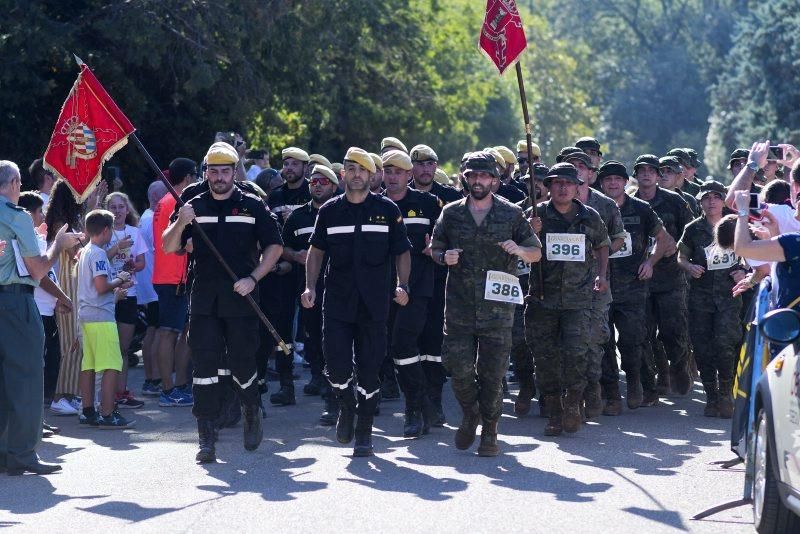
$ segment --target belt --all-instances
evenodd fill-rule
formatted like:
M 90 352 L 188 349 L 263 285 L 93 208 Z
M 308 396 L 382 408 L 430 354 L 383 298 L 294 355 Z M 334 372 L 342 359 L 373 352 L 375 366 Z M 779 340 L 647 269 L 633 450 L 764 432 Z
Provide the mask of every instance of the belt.
M 0 293 L 28 293 L 32 294 L 34 291 L 34 287 L 28 284 L 16 283 L 0 285 Z

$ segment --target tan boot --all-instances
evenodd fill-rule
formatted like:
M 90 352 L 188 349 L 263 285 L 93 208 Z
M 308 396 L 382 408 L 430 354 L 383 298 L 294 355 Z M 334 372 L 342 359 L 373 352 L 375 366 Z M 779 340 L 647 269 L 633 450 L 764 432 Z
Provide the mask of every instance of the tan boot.
M 573 387 L 568 389 L 564 397 L 563 406 L 563 415 L 562 420 L 563 430 L 568 433 L 576 433 L 580 428 L 582 420 L 580 410 L 580 405 L 583 395 L 583 387 Z
M 497 430 L 498 420 L 490 421 L 484 419 L 482 424 L 481 439 L 478 449 L 478 455 L 484 457 L 495 457 L 500 453 L 497 439 Z
M 587 419 L 591 419 L 600 415 L 603 409 L 601 395 L 601 388 L 599 383 L 589 383 L 585 389 L 583 394 L 583 398 L 585 406 L 585 415 Z
M 720 418 L 731 419 L 734 411 L 734 402 L 732 397 L 733 387 L 733 382 L 729 380 L 725 381 L 721 380 L 719 382 L 719 399 L 717 404 Z
M 476 438 L 476 431 L 481 419 L 477 402 L 472 405 L 462 405 L 463 417 L 461 424 L 455 434 L 455 446 L 460 450 L 466 450 L 473 444 Z
M 621 414 L 622 409 L 621 396 L 619 390 L 618 382 L 616 382 L 611 386 L 604 386 L 604 396 L 606 400 L 605 406 L 603 407 L 602 414 L 606 416 L 617 416 Z
M 543 397 L 548 410 L 548 414 L 549 420 L 544 430 L 544 434 L 547 436 L 559 436 L 562 432 L 562 416 L 563 412 L 561 396 L 558 394 L 551 394 Z
M 529 413 L 531 406 L 531 400 L 535 393 L 535 389 L 534 380 L 532 374 L 527 374 L 520 377 L 520 387 L 518 396 L 514 406 L 514 411 L 517 416 L 521 417 L 526 415 Z
M 637 409 L 641 406 L 643 398 L 643 391 L 641 382 L 639 376 L 626 376 L 627 389 L 626 394 L 628 408 L 632 410 Z

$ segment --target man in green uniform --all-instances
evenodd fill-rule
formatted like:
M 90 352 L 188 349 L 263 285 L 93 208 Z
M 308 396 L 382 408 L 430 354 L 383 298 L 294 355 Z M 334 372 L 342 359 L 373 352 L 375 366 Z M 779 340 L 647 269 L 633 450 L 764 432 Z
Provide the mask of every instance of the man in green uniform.
M 564 430 L 571 433 L 579 430 L 581 422 L 580 405 L 586 383 L 587 356 L 593 292 L 608 292 L 607 272 L 609 240 L 605 225 L 597 212 L 576 199 L 581 181 L 573 164 L 562 162 L 551 167 L 545 182 L 550 189 L 550 200 L 536 205 L 535 214 L 541 220 L 540 239 L 547 252 L 542 258 L 542 281 L 536 276 L 531 277 L 528 303 L 525 314 L 526 338 L 533 354 L 538 386 L 544 396 L 550 418 L 545 430 L 545 435 L 558 435 Z M 566 391 L 562 405 L 562 393 Z
M 688 204 L 693 216 L 697 217 L 700 212 L 699 205 L 693 193 L 686 192 L 682 188 L 684 181 L 682 177 L 685 170 L 683 165 L 677 157 L 673 156 L 666 156 L 659 159 L 659 167 L 660 173 L 659 186 L 663 189 L 676 193 L 682 197 L 684 201 Z
M 521 209 L 491 193 L 492 183 L 500 179 L 495 158 L 487 152 L 476 152 L 466 159 L 464 173 L 469 190 L 469 197 L 445 206 L 435 226 L 431 243 L 432 257 L 437 263 L 448 266 L 446 289 L 445 336 L 442 361 L 452 375 L 453 389 L 465 416 L 455 436 L 456 448 L 466 450 L 474 441 L 477 427 L 482 417 L 483 424 L 478 455 L 495 456 L 500 452 L 497 443 L 497 424 L 502 412 L 502 381 L 508 366 L 514 305 L 521 303 L 523 297 L 516 273 L 518 258 L 527 263 L 538 262 L 541 256 L 540 245 Z
M 693 161 L 691 154 L 684 148 L 673 148 L 665 155 L 677 158 L 681 166 L 681 171 L 680 175 L 677 179 L 676 187 L 694 198 L 699 192 L 699 186 L 692 179 L 696 170 L 696 166 L 692 167 Z
M 62 250 L 79 244 L 82 234 L 68 233 L 66 224 L 59 230 L 53 243 L 44 255 L 40 252 L 31 217 L 24 209 L 17 206 L 20 194 L 21 181 L 18 165 L 4 159 L 0 164 L 0 241 L 8 244 L 0 258 L 0 470 L 5 469 L 9 475 L 20 475 L 24 473 L 48 474 L 61 470 L 60 466 L 40 462 L 35 450 L 42 427 L 42 407 L 44 330 L 33 296 L 33 290 L 48 272 Z

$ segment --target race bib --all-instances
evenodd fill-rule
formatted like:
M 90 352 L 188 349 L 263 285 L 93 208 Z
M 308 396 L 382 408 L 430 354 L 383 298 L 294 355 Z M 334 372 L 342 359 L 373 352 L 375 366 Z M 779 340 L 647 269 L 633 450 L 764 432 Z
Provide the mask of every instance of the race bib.
M 526 275 L 530 273 L 530 264 L 525 263 L 521 258 L 517 258 L 516 272 L 516 276 L 521 276 Z
M 718 246 L 718 245 L 713 244 L 704 248 L 707 266 L 707 270 L 719 270 L 731 268 L 736 265 L 739 260 L 732 249 L 725 249 Z
M 484 298 L 487 300 L 518 304 L 523 304 L 523 297 L 521 288 L 518 278 L 514 275 L 499 271 L 488 271 L 486 278 Z
M 557 233 L 548 233 L 546 241 L 546 252 L 548 261 L 560 261 L 581 262 L 585 261 L 585 234 Z
M 626 232 L 624 238 L 624 242 L 622 246 L 618 251 L 608 257 L 612 259 L 619 258 L 628 257 L 632 255 L 632 240 L 630 232 Z

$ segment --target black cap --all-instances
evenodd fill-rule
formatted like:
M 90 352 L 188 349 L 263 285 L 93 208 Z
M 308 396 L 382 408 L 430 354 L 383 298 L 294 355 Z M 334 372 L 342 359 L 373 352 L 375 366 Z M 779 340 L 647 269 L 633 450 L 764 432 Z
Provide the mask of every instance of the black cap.
M 245 156 L 248 159 L 265 159 L 267 154 L 265 150 L 259 149 L 250 149 L 246 151 Z
M 601 180 L 609 176 L 620 176 L 628 179 L 628 171 L 624 164 L 614 160 L 610 160 L 603 163 L 599 168 L 597 176 L 597 180 Z
M 172 185 L 180 184 L 184 180 L 186 176 L 192 173 L 197 173 L 197 165 L 193 160 L 186 158 L 176 158 L 169 164 L 169 180 Z
M 563 147 L 556 158 L 556 162 L 565 162 L 571 159 L 576 159 L 584 163 L 588 167 L 593 170 L 595 170 L 590 157 L 581 149 L 577 147 Z
M 602 155 L 600 144 L 595 138 L 591 137 L 582 137 L 576 141 L 575 146 L 581 149 L 581 150 L 590 149 L 596 150 L 601 157 Z
M 706 181 L 700 184 L 700 191 L 696 196 L 697 200 L 701 200 L 706 194 L 711 193 L 718 193 L 723 200 L 727 194 L 727 190 L 724 184 L 713 179 L 709 177 Z
M 734 161 L 743 159 L 746 160 L 749 158 L 749 150 L 742 148 L 737 148 L 732 152 L 730 156 L 729 161 L 727 168 L 731 170 L 732 164 Z
M 571 181 L 577 184 L 583 184 L 583 180 L 579 179 L 577 174 L 577 170 L 574 165 L 564 162 L 556 164 L 550 168 L 544 180 L 544 185 L 550 188 L 550 184 L 554 178 L 560 177 L 561 178 L 567 178 Z
M 495 177 L 499 177 L 496 159 L 492 154 L 485 152 L 472 152 L 469 156 L 464 164 L 464 169 L 463 173 L 466 177 L 470 172 L 487 172 Z
M 685 148 L 683 149 L 690 157 L 690 166 L 696 168 L 703 164 L 699 157 L 697 151 L 691 148 Z
M 675 172 L 679 173 L 683 171 L 683 167 L 680 160 L 674 156 L 665 156 L 659 159 L 659 168 L 669 168 Z
M 681 165 L 685 166 L 683 167 L 691 166 L 691 157 L 688 152 L 684 149 L 680 148 L 674 148 L 667 152 L 667 156 L 672 156 L 678 159 Z
M 533 173 L 534 180 L 543 181 L 546 177 L 549 171 L 549 169 L 545 164 L 536 162 L 531 168 Z
M 635 161 L 634 168 L 634 177 L 636 173 L 638 168 L 644 166 L 649 166 L 655 168 L 660 174 L 659 165 L 659 158 L 652 154 L 644 154 L 637 157 Z

